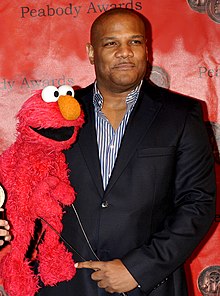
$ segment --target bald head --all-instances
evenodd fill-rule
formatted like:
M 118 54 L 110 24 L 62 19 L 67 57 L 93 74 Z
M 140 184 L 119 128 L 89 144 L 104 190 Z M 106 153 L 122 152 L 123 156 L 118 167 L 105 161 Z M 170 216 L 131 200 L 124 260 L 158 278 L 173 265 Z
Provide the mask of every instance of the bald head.
M 121 16 L 119 15 L 126 16 L 133 16 L 137 18 L 142 22 L 146 33 L 148 30 L 150 25 L 146 21 L 146 20 L 143 15 L 140 14 L 134 10 L 129 9 L 125 8 L 114 8 L 116 9 L 111 9 L 106 11 L 103 13 L 98 17 L 96 19 L 93 23 L 91 27 L 90 36 L 90 41 L 93 46 L 95 42 L 98 34 L 99 36 L 99 32 L 102 27 L 103 27 L 106 20 L 109 19 L 114 16 Z

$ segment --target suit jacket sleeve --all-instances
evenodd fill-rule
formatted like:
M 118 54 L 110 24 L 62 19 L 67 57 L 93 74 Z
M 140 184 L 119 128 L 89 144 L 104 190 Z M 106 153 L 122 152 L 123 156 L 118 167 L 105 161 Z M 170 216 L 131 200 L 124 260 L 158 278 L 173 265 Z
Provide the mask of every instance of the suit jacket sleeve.
M 174 207 L 167 217 L 163 225 L 163 229 L 154 234 L 149 244 L 131 251 L 127 255 L 122 258 L 122 261 L 140 285 L 143 290 L 148 293 L 173 272 L 187 259 L 208 230 L 213 220 L 215 212 L 215 182 L 212 153 L 210 147 L 205 126 L 203 122 L 201 108 L 199 103 L 196 100 L 188 112 L 183 131 L 177 148 L 176 169 L 176 173 L 174 177 L 173 200 Z

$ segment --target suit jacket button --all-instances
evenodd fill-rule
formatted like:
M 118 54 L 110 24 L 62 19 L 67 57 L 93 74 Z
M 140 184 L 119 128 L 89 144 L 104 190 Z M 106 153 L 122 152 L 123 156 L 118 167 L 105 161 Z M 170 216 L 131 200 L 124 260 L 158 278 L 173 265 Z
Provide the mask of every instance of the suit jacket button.
M 107 208 L 109 206 L 108 201 L 103 201 L 101 204 L 102 209 L 103 208 Z

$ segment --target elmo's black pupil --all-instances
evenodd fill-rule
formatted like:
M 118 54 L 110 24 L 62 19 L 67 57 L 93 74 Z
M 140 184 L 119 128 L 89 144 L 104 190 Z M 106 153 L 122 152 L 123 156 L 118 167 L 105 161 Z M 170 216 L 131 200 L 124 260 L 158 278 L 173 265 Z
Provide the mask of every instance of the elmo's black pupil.
M 58 97 L 59 96 L 59 92 L 57 91 L 54 92 L 54 97 Z
M 67 91 L 67 95 L 73 96 L 72 95 L 72 91 Z

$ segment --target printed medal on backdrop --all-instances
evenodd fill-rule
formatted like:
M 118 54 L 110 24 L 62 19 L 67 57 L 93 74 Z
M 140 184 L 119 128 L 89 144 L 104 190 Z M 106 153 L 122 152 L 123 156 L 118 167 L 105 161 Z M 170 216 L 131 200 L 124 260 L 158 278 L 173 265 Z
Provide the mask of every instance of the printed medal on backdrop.
M 188 0 L 188 2 L 191 8 L 196 11 L 202 13 L 206 13 L 210 18 L 212 20 L 218 23 L 220 23 L 220 1 L 218 0 Z
M 209 266 L 209 267 L 204 269 L 200 274 L 198 281 L 198 285 L 201 292 L 203 296 L 214 296 L 214 295 L 218 296 L 220 292 L 220 266 Z

